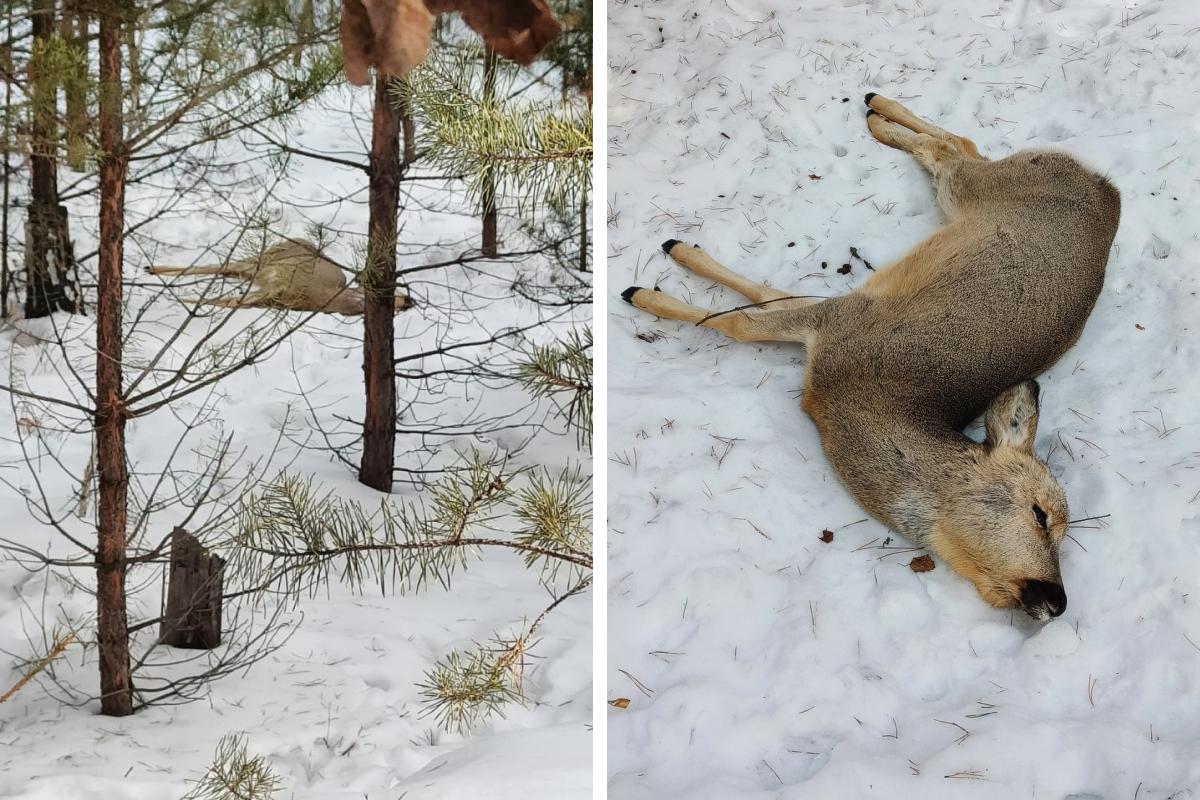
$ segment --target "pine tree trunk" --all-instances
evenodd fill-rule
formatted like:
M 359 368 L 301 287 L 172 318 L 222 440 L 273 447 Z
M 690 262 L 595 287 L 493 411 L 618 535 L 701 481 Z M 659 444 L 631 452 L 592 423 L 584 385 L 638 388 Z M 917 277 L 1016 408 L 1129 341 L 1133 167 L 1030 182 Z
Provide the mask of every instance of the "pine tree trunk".
M 74 272 L 66 227 L 66 214 L 58 202 L 56 151 L 58 138 L 56 76 L 46 71 L 36 58 L 30 58 L 28 76 L 31 94 L 30 201 L 27 222 L 26 266 L 27 276 L 25 314 L 27 318 L 45 317 L 57 310 L 74 311 L 76 307 L 67 294 L 69 275 Z M 37 49 L 52 38 L 55 31 L 56 0 L 34 0 L 31 9 L 31 32 Z
M 368 245 L 367 264 L 364 273 L 364 363 L 365 405 L 363 451 L 359 474 L 359 482 L 381 491 L 390 492 L 393 484 L 393 465 L 396 419 L 396 401 L 394 359 L 394 334 L 397 212 L 399 199 L 400 155 L 399 137 L 400 115 L 388 96 L 386 75 L 376 75 L 370 160 Z
M 481 252 L 485 257 L 496 257 L 498 250 L 496 197 L 494 179 L 491 173 L 487 172 L 483 177 L 482 192 L 482 219 Z M 496 72 L 498 67 L 498 56 L 491 47 L 486 47 L 484 60 L 483 101 L 485 107 L 494 103 L 495 95 Z
M 11 148 L 12 100 L 12 67 L 11 48 L 6 48 L 0 67 L 4 69 L 5 96 L 4 101 L 3 126 L 0 130 L 0 149 L 3 153 L 3 176 L 2 201 L 3 207 L 0 211 L 0 318 L 6 318 L 9 310 L 8 302 L 10 283 L 9 260 L 9 228 L 10 180 L 12 168 L 9 158 Z M 5 18 L 5 36 L 11 41 L 13 34 L 13 5 L 8 3 Z
M 98 481 L 98 512 L 97 591 L 101 702 L 102 714 L 113 716 L 132 714 L 132 692 L 125 594 L 128 477 L 125 444 L 125 412 L 122 381 L 122 253 L 127 156 L 123 140 L 121 62 L 122 3 L 127 0 L 107 0 L 100 13 L 99 50 L 100 87 L 99 124 L 101 150 L 98 271 L 96 401 L 95 428 Z
M 586 186 L 581 189 L 579 213 L 580 234 L 579 239 L 579 268 L 583 273 L 588 271 L 589 258 L 588 243 L 588 194 Z

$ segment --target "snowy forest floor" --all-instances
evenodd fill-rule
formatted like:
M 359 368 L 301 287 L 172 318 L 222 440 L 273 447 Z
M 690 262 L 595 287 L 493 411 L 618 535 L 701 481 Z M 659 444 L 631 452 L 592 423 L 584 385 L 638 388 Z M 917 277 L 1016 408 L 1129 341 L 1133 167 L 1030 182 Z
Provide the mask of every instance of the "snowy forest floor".
M 265 660 L 212 684 L 209 696 L 187 705 L 155 707 L 121 719 L 98 716 L 98 704 L 63 706 L 49 672 L 0 707 L 0 797 L 27 800 L 122 798 L 177 800 L 205 770 L 222 735 L 242 731 L 250 754 L 263 756 L 282 779 L 283 796 L 298 798 L 581 798 L 591 796 L 591 616 L 589 595 L 564 603 L 545 622 L 525 677 L 525 698 L 467 736 L 442 732 L 423 712 L 416 684 L 447 651 L 490 640 L 495 631 L 519 631 L 549 603 L 547 593 L 515 554 L 490 552 L 457 576 L 449 592 L 436 587 L 414 596 L 356 594 L 336 584 L 283 616 L 290 638 Z M 377 505 L 380 495 L 358 484 L 352 470 L 334 460 L 310 425 L 314 416 L 344 444 L 354 437 L 347 420 L 362 419 L 361 320 L 328 315 L 315 318 L 262 361 L 201 394 L 129 424 L 130 463 L 144 477 L 162 469 L 172 445 L 199 412 L 202 422 L 178 459 L 202 464 L 202 452 L 220 436 L 232 434 L 242 470 L 267 457 L 293 474 L 308 475 L 340 497 Z M 544 340 L 588 319 L 589 311 L 542 310 L 512 294 L 514 275 L 553 272 L 545 260 L 533 258 L 420 273 L 409 286 L 422 305 L 397 317 L 397 356 L 423 352 L 435 344 L 467 343 L 549 316 L 558 320 L 533 336 Z M 588 464 L 588 455 L 558 423 L 538 424 L 550 409 L 517 387 L 442 384 L 441 394 L 429 394 L 430 381 L 400 381 L 402 425 L 420 429 L 465 419 L 510 419 L 517 425 L 478 436 L 398 436 L 401 466 L 418 466 L 423 444 L 435 443 L 434 467 L 473 447 L 500 453 L 531 441 L 518 458 L 519 464 Z M 303 237 L 309 224 L 323 223 L 336 235 L 333 252 L 345 264 L 360 263 L 367 222 L 365 174 L 322 161 L 298 160 L 289 178 L 277 186 L 254 172 L 269 170 L 267 160 L 236 152 L 227 156 L 251 186 L 273 186 L 277 232 Z M 159 281 L 141 273 L 146 264 L 218 261 L 231 245 L 235 224 L 264 197 L 250 190 L 190 195 L 171 212 L 140 231 L 139 246 L 127 245 L 125 269 L 133 309 L 145 307 Z M 32 655 L 47 628 L 60 618 L 84 619 L 95 610 L 91 596 L 65 582 L 0 558 L 0 692 L 17 682 L 19 661 Z M 478 244 L 479 220 L 452 184 L 419 182 L 404 184 L 400 268 L 449 260 Z M 70 359 L 85 366 L 93 360 L 91 320 L 59 314 L 53 319 L 22 322 L 0 334 L 6 371 L 49 395 L 67 393 L 59 348 L 36 341 L 66 326 Z M 294 146 L 364 160 L 370 129 L 370 91 L 335 91 L 306 110 L 292 129 Z M 0 537 L 63 555 L 71 547 L 30 516 L 24 496 L 0 486 Z M 18 425 L 35 425 L 25 402 L 0 402 L 0 455 L 7 480 L 27 493 L 37 492 L 13 434 Z M 151 303 L 128 345 L 132 361 L 151 353 L 187 316 L 186 307 L 160 295 Z M 97 687 L 95 652 L 71 648 L 51 672 L 94 695 Z M 497 365 L 512 354 L 509 341 L 456 351 L 461 359 L 408 362 L 405 369 L 434 371 L 493 354 Z M 65 464 L 80 474 L 90 452 L 89 436 L 50 434 L 49 438 Z M 61 478 L 49 460 L 37 460 L 55 509 L 74 509 L 77 486 Z M 94 250 L 95 210 L 81 203 L 71 207 L 77 252 Z M 160 192 L 151 183 L 130 189 L 130 223 L 157 207 Z M 160 576 L 154 573 L 131 604 L 133 618 L 157 614 Z M 183 353 L 204 334 L 206 322 L 199 319 L 173 347 Z M 235 311 L 232 328 L 252 326 L 276 312 Z M 160 534 L 179 522 L 167 511 L 152 522 Z M 512 221 L 502 221 L 502 237 L 520 250 Z M 395 500 L 415 498 L 413 487 L 398 482 Z M 194 280 L 178 294 L 196 296 L 206 283 Z
M 1197 331 L 1200 189 L 1200 11 L 1194 3 L 1030 0 L 947 2 L 683 2 L 609 4 L 609 615 L 608 695 L 629 698 L 628 709 L 608 708 L 610 796 L 619 800 L 659 798 L 1180 798 L 1200 795 L 1200 417 Z M 712 331 L 659 319 L 619 303 L 625 285 L 653 286 L 714 311 L 746 302 L 740 296 L 687 274 L 658 250 L 667 237 L 700 244 L 732 270 L 786 290 L 840 295 L 870 276 L 850 247 L 877 266 L 897 258 L 940 224 L 928 178 L 910 156 L 874 142 L 865 127 L 863 94 L 891 96 L 945 129 L 967 136 L 993 159 L 1030 147 L 1065 148 L 1113 181 L 1123 196 L 1122 218 L 1100 300 L 1079 343 L 1041 379 L 1043 402 L 1037 448 L 1065 489 L 1074 519 L 1099 517 L 1073 527 L 1061 555 L 1070 608 L 1048 625 L 989 607 L 943 563 L 920 575 L 909 569 L 906 542 L 863 514 L 836 480 L 798 403 L 804 353 L 799 346 L 738 344 Z

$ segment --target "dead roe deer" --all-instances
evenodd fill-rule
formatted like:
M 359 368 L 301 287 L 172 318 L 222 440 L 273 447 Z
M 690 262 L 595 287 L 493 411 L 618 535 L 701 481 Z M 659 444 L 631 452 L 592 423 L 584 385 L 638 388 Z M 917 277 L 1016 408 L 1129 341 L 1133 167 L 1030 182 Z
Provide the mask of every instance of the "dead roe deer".
M 678 264 L 749 297 L 753 305 L 715 314 L 652 290 L 631 286 L 622 298 L 655 315 L 713 328 L 741 341 L 804 342 L 808 352 L 802 406 L 815 423 L 830 464 L 858 503 L 874 517 L 917 544 L 929 548 L 973 584 L 986 602 L 1001 609 L 1020 606 L 1037 620 L 1060 615 L 1067 607 L 1058 554 L 1069 520 L 1065 494 L 1033 448 L 1038 419 L 1039 389 L 1034 377 L 1055 363 L 1079 336 L 1102 287 L 1106 262 L 1119 223 L 1120 197 L 1113 185 L 1063 152 L 1023 151 L 993 162 L 980 155 L 973 142 L 929 124 L 892 99 L 866 94 L 868 128 L 878 142 L 909 152 L 932 177 L 945 225 L 899 260 L 879 270 L 855 292 L 816 303 L 739 277 L 698 249 L 670 239 L 662 247 Z M 986 440 L 978 444 L 961 431 L 983 411 Z
M 266 249 L 249 258 L 215 265 L 183 267 L 152 266 L 147 269 L 151 274 L 193 276 L 214 275 L 248 280 L 258 287 L 256 291 L 192 301 L 206 304 L 234 308 L 260 307 L 302 311 L 360 315 L 364 313 L 364 295 L 361 289 L 348 287 L 344 272 L 338 265 L 322 256 L 318 248 L 307 242 L 289 239 Z M 411 307 L 411 300 L 404 294 L 397 294 L 393 305 L 397 313 Z

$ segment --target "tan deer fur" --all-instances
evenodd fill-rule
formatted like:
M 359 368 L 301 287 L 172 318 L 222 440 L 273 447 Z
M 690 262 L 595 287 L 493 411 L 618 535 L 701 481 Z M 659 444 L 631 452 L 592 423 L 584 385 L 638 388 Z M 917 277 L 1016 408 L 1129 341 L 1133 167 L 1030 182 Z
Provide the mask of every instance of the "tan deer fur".
M 318 248 L 307 242 L 289 239 L 264 250 L 251 258 L 214 265 L 184 267 L 152 266 L 148 269 L 152 274 L 193 276 L 214 275 L 250 281 L 257 290 L 207 299 L 199 299 L 192 302 L 232 308 L 275 308 L 288 310 L 358 315 L 364 313 L 364 294 L 360 288 L 348 287 L 344 271 L 335 263 L 322 256 Z M 397 313 L 412 306 L 406 294 L 397 294 L 393 303 Z
M 919 545 L 929 548 L 973 584 L 986 602 L 1001 608 L 1023 607 L 1035 619 L 1057 616 L 1067 607 L 1058 554 L 1069 520 L 1065 494 L 1033 449 L 1040 395 L 1034 377 L 1055 363 L 1078 338 L 1101 289 L 1120 214 L 1120 197 L 1113 185 L 1065 153 L 1030 150 L 992 162 L 981 156 L 973 143 L 921 120 L 895 101 L 869 93 L 867 125 L 878 142 L 909 152 L 930 173 L 946 223 L 896 262 L 880 269 L 855 292 L 816 303 L 739 277 L 699 250 L 671 239 L 662 247 L 678 264 L 747 296 L 755 305 L 715 315 L 655 291 L 631 286 L 622 296 L 635 306 L 661 316 L 715 328 L 741 341 L 802 342 L 808 351 L 802 407 L 814 421 L 830 464 L 858 503 L 874 517 Z M 978 444 L 961 431 L 984 411 L 986 440 Z

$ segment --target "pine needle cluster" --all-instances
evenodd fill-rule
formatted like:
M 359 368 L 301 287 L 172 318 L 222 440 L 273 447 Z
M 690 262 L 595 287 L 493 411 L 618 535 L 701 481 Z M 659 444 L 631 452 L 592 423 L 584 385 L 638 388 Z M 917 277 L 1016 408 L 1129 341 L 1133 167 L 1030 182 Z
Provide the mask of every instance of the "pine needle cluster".
M 520 666 L 514 667 L 514 640 L 494 639 L 487 644 L 478 644 L 470 651 L 452 651 L 437 662 L 417 686 L 425 703 L 423 716 L 432 716 L 444 730 L 460 733 L 466 733 L 481 720 L 496 715 L 503 716 L 504 707 L 509 703 L 522 700 Z
M 592 579 L 591 483 L 578 466 L 555 472 L 510 469 L 473 453 L 459 469 L 449 473 L 415 500 L 397 503 L 383 502 L 374 510 L 314 486 L 312 479 L 285 475 L 261 487 L 242 502 L 237 531 L 229 544 L 232 571 L 260 589 L 269 587 L 293 598 L 317 592 L 334 579 L 358 592 L 374 586 L 384 593 L 418 591 L 435 584 L 449 590 L 453 576 L 488 549 L 503 549 L 520 555 L 550 593 L 554 601 L 517 635 L 497 634 L 489 644 L 448 654 L 429 671 L 420 686 L 429 713 L 447 729 L 463 731 L 498 712 L 506 704 L 522 698 L 526 654 L 542 621 L 563 601 L 587 590 Z
M 212 764 L 182 800 L 270 800 L 283 790 L 283 782 L 262 756 L 252 756 L 248 753 L 244 735 L 237 733 L 223 736 L 217 747 Z
M 559 414 L 576 433 L 578 446 L 590 449 L 592 433 L 593 399 L 593 335 L 590 326 L 579 330 L 571 330 L 566 339 L 547 345 L 532 345 L 525 354 L 525 359 L 517 365 L 516 376 L 530 394 L 538 398 L 552 398 L 556 401 Z
M 543 582 L 550 586 L 557 582 L 559 568 L 567 565 L 571 570 L 571 581 L 577 581 L 585 574 L 578 566 L 554 557 L 546 553 L 570 553 L 589 558 L 591 550 L 591 479 L 578 466 L 565 468 L 556 474 L 543 470 L 531 472 L 527 483 L 517 492 L 514 513 L 520 524 L 515 531 L 515 540 L 531 548 L 524 555 L 526 567 L 540 567 Z
M 472 47 L 434 49 L 427 61 L 393 89 L 397 96 L 408 90 L 422 139 L 421 148 L 430 163 L 453 174 L 464 174 L 469 197 L 478 199 L 490 178 L 497 194 L 513 200 L 521 211 L 532 214 L 544 204 L 572 207 L 589 183 L 593 157 L 591 113 L 575 105 L 512 96 L 514 72 L 501 70 L 490 98 L 481 88 L 481 51 Z

